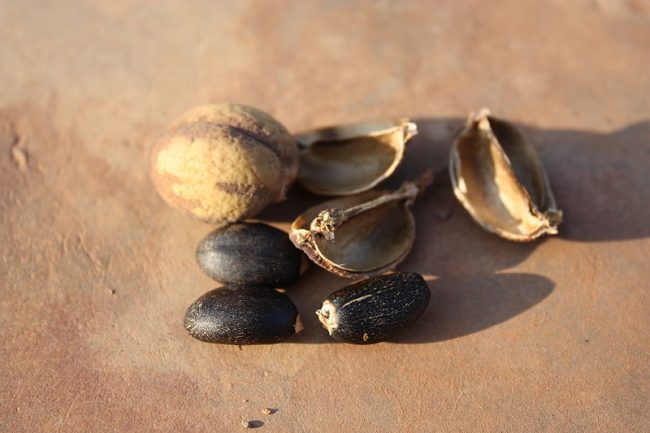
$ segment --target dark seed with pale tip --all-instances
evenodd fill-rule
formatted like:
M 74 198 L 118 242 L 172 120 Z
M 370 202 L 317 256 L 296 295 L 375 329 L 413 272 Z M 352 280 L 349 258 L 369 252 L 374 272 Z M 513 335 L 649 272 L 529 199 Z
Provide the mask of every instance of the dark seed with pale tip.
M 275 287 L 281 287 L 293 284 L 300 277 L 301 267 L 301 252 L 293 246 L 286 232 L 262 223 L 235 223 L 213 231 L 201 240 L 196 251 L 196 259 L 201 269 L 209 276 L 215 280 L 227 284 L 260 285 Z
M 430 291 L 422 276 L 415 273 L 395 273 L 361 281 L 345 287 L 331 294 L 316 313 L 323 325 L 334 339 L 359 344 L 370 344 L 387 340 L 412 323 L 422 315 L 429 303 Z
M 247 286 L 226 286 L 209 292 L 197 299 L 188 309 L 185 316 L 184 325 L 190 335 L 195 338 L 206 342 L 239 345 L 276 343 L 301 331 L 302 325 L 297 309 L 291 300 L 285 295 L 267 287 Z

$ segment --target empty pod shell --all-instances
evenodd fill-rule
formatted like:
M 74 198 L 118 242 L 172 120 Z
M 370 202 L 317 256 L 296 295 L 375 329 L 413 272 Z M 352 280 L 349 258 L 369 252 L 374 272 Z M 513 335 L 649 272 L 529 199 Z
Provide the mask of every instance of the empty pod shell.
M 315 194 L 336 196 L 357 194 L 373 188 L 393 173 L 402 161 L 408 140 L 418 133 L 416 124 L 405 119 L 367 122 L 317 129 L 299 134 L 295 136 L 300 148 L 300 164 L 298 180 L 306 189 Z
M 294 245 L 304 251 L 309 258 L 321 267 L 340 276 L 351 278 L 362 278 L 380 274 L 392 269 L 403 260 L 410 251 L 415 238 L 415 221 L 410 208 L 417 195 L 432 181 L 431 172 L 427 173 L 415 182 L 408 182 L 396 191 L 373 190 L 351 196 L 342 197 L 324 202 L 307 210 L 293 222 L 289 236 Z
M 559 225 L 562 220 L 562 213 L 558 208 L 545 171 L 535 149 L 511 123 L 492 117 L 487 109 L 483 109 L 476 113 L 470 115 L 465 128 L 456 139 L 451 150 L 449 168 L 451 180 L 455 195 L 476 222 L 486 230 L 509 240 L 518 241 L 529 241 L 546 234 L 557 234 Z

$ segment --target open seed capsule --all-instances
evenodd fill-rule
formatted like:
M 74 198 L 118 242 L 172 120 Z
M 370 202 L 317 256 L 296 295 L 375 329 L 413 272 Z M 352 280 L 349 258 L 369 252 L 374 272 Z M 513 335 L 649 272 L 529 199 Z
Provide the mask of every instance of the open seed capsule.
M 407 141 L 417 133 L 417 125 L 405 119 L 387 121 L 369 122 L 320 129 L 296 135 L 296 139 L 301 149 L 298 179 L 307 190 L 316 194 L 337 196 L 354 194 L 369 190 L 391 175 L 401 163 Z
M 331 272 L 344 277 L 359 278 L 377 275 L 392 269 L 404 259 L 410 251 L 415 238 L 415 222 L 410 207 L 416 197 L 431 181 L 431 173 L 427 172 L 416 182 L 408 182 L 395 192 L 372 190 L 357 195 L 338 198 L 322 203 L 307 210 L 293 222 L 289 236 L 294 245 L 303 250 L 310 259 L 320 266 Z
M 323 326 L 334 339 L 360 344 L 369 344 L 387 340 L 420 317 L 429 303 L 430 291 L 421 275 L 414 273 L 396 273 L 360 281 L 330 294 L 316 313 Z
M 234 286 L 226 286 L 211 291 L 198 298 L 188 309 L 185 316 L 184 325 L 189 334 L 194 338 L 207 342 L 215 343 L 245 345 L 250 344 L 273 343 L 278 342 L 299 332 L 303 328 L 297 309 L 291 300 L 285 295 L 272 289 L 249 286 L 238 287 Z
M 455 195 L 476 222 L 485 229 L 507 239 L 517 241 L 529 241 L 545 234 L 557 234 L 557 228 L 562 220 L 562 213 L 558 208 L 545 171 L 534 147 L 508 122 L 492 117 L 487 109 L 482 109 L 478 113 L 470 115 L 465 128 L 455 141 L 451 150 L 449 170 Z
M 302 254 L 293 246 L 286 232 L 262 223 L 235 223 L 212 231 L 199 242 L 196 252 L 196 259 L 201 269 L 209 276 L 215 280 L 224 283 L 250 285 L 261 285 L 276 288 L 292 284 L 298 279 L 301 270 Z

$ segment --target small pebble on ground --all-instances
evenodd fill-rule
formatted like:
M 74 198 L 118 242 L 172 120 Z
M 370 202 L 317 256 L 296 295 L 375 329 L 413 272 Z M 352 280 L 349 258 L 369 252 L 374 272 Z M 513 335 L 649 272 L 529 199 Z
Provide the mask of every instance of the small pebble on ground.
M 248 420 L 244 420 L 242 421 L 241 422 L 241 426 L 245 428 L 257 428 L 262 426 L 265 424 L 261 421 L 257 420 L 246 421 Z

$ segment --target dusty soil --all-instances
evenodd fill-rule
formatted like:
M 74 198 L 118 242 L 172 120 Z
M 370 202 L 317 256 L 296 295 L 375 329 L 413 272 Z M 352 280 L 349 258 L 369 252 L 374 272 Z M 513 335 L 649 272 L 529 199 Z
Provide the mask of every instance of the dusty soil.
M 650 177 L 650 3 L 634 0 L 522 2 L 518 0 L 434 2 L 146 2 L 136 1 L 56 2 L 11 0 L 0 2 L 0 407 L 0 427 L 7 432 L 238 431 L 242 420 L 264 419 L 260 431 L 287 432 L 310 431 L 642 432 L 650 426 Z M 467 112 L 485 106 L 520 125 L 541 154 L 565 217 L 559 236 L 528 244 L 513 244 L 482 232 L 456 202 L 447 183 L 427 193 L 415 206 L 419 234 L 413 252 L 399 268 L 425 274 L 432 290 L 432 304 L 414 329 L 393 342 L 364 347 L 334 343 L 320 327 L 313 313 L 327 294 L 347 282 L 313 266 L 289 293 L 303 314 L 306 330 L 286 344 L 237 348 L 200 343 L 187 336 L 181 324 L 184 311 L 194 299 L 215 286 L 194 264 L 193 249 L 210 227 L 188 219 L 162 203 L 147 178 L 147 151 L 166 123 L 193 106 L 212 101 L 236 101 L 260 107 L 284 122 L 292 131 L 339 122 L 407 115 L 418 119 L 421 133 L 412 141 L 405 165 L 390 183 L 394 185 L 428 167 L 444 167 L 451 141 Z M 295 187 L 288 200 L 267 210 L 261 217 L 284 229 L 295 215 L 318 200 Z M 260 418 L 264 407 L 278 408 L 277 413 Z

